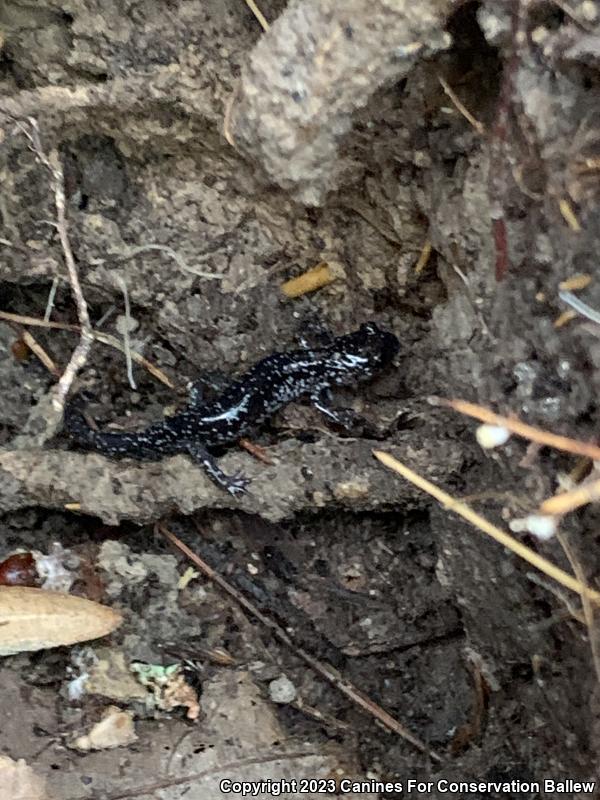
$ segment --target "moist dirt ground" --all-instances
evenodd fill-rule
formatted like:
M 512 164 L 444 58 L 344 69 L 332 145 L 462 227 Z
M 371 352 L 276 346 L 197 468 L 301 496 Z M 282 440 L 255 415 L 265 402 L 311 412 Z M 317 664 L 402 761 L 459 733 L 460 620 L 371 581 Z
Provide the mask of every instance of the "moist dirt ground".
M 0 661 L 0 755 L 27 761 L 54 800 L 221 797 L 220 780 L 354 779 L 402 784 L 387 790 L 372 783 L 340 797 L 590 797 L 535 789 L 535 782 L 598 779 L 600 696 L 594 609 L 582 610 L 580 597 L 546 577 L 374 459 L 373 449 L 386 451 L 505 529 L 559 490 L 594 474 L 591 462 L 513 437 L 501 448 L 484 451 L 475 440 L 476 423 L 431 400 L 456 396 L 588 443 L 597 437 L 600 366 L 598 253 L 600 8 L 596 2 L 390 4 L 260 3 L 272 27 L 266 34 L 243 0 L 134 1 L 62 0 L 26 4 L 10 0 L 0 7 L 0 311 L 19 316 L 0 319 L 0 555 L 50 552 L 71 578 L 71 591 L 120 609 L 125 621 L 109 638 L 76 646 L 14 655 Z M 324 328 L 340 335 L 371 319 L 397 335 L 402 346 L 393 367 L 372 383 L 337 391 L 335 401 L 362 414 L 370 423 L 352 437 L 326 425 L 316 411 L 300 403 L 282 410 L 253 440 L 269 463 L 235 446 L 222 455 L 226 471 L 244 470 L 253 483 L 241 501 L 217 489 L 184 455 L 151 463 L 112 460 L 79 450 L 48 422 L 54 376 L 32 351 L 30 333 L 61 374 L 78 340 L 78 323 L 57 228 L 52 175 L 31 147 L 32 117 L 45 154 L 55 151 L 63 167 L 69 237 L 93 326 L 110 341 L 96 340 L 74 388 L 90 392 L 89 411 L 100 427 L 140 428 L 184 403 L 187 382 L 203 378 L 209 394 L 270 352 L 294 348 Z M 590 504 L 560 520 L 560 536 L 542 542 L 526 531 L 514 534 L 527 546 L 592 586 L 598 583 L 600 556 L 596 506 Z M 113 749 L 84 750 L 76 745 L 111 705 L 130 714 L 136 739 Z M 156 687 L 133 678 L 132 664 L 179 665 L 187 688 L 171 709 Z M 325 261 L 334 280 L 316 291 L 289 299 L 281 285 Z M 259 617 L 199 570 L 164 537 L 170 530 L 258 611 Z M 439 780 L 512 782 L 512 788 L 446 792 Z M 434 753 L 433 758 L 375 717 L 382 709 Z M 129 381 L 122 331 L 145 364 L 134 361 Z M 287 797 L 318 797 L 318 785 L 308 784 Z M 574 292 L 586 309 L 564 317 Z M 34 326 L 21 318 L 45 318 L 59 327 Z M 409 792 L 409 778 L 426 784 Z

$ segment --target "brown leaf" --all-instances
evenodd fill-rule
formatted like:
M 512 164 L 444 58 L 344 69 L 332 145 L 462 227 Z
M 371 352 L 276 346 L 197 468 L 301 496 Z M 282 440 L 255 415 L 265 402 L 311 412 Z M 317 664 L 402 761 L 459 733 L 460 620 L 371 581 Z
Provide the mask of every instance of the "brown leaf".
M 77 596 L 29 587 L 12 587 L 0 586 L 0 656 L 72 644 L 104 636 L 113 631 L 122 621 L 121 615 L 113 609 Z

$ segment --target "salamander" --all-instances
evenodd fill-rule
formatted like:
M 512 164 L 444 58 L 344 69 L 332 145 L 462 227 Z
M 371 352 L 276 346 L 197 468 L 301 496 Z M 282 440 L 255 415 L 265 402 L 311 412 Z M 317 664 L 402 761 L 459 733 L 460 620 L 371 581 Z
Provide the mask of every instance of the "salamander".
M 233 443 L 255 431 L 279 410 L 291 402 L 306 398 L 329 420 L 346 427 L 345 411 L 331 408 L 330 389 L 335 386 L 348 386 L 371 379 L 391 362 L 399 349 L 398 338 L 369 321 L 354 332 L 334 338 L 325 346 L 272 354 L 258 362 L 214 399 L 204 400 L 200 382 L 192 385 L 187 406 L 179 412 L 138 432 L 103 432 L 95 430 L 88 425 L 81 411 L 81 402 L 76 400 L 68 405 L 65 411 L 65 428 L 74 441 L 112 457 L 128 456 L 138 459 L 158 459 L 166 455 L 188 453 L 196 464 L 201 465 L 212 480 L 235 496 L 245 492 L 249 482 L 241 473 L 225 475 L 209 450 Z

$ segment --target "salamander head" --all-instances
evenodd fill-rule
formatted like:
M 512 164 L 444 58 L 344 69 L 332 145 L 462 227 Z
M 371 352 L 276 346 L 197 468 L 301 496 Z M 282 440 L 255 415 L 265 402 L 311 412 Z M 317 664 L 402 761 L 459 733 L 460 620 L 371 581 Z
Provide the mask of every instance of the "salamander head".
M 400 344 L 398 338 L 393 334 L 387 331 L 382 330 L 373 322 L 369 322 L 362 325 L 351 337 L 355 337 L 357 345 L 364 352 L 370 355 L 372 362 L 376 369 L 381 369 L 390 363 L 398 352 L 400 348 Z
M 397 337 L 393 334 L 382 330 L 373 322 L 362 324 L 357 331 L 339 338 L 336 343 L 336 352 L 332 360 L 336 369 L 349 375 L 353 375 L 356 380 L 368 379 L 392 362 L 400 347 Z M 345 381 L 340 373 L 340 383 Z

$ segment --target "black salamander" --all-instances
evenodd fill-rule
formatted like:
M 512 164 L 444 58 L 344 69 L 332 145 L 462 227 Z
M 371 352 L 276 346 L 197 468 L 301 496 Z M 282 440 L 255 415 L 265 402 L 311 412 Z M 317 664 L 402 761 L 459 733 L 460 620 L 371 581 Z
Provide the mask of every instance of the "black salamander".
M 76 441 L 109 456 L 127 456 L 139 459 L 158 459 L 165 455 L 188 453 L 196 464 L 202 466 L 213 481 L 234 495 L 245 493 L 248 480 L 239 473 L 229 476 L 222 471 L 209 451 L 213 448 L 231 444 L 255 431 L 280 409 L 289 403 L 307 397 L 329 420 L 346 427 L 345 412 L 330 408 L 330 388 L 334 386 L 349 386 L 372 378 L 392 361 L 399 348 L 397 336 L 379 329 L 374 323 L 366 323 L 352 333 L 335 338 L 326 346 L 273 354 L 258 362 L 214 400 L 203 401 L 200 383 L 192 386 L 188 405 L 180 412 L 139 432 L 100 432 L 92 429 L 86 422 L 77 401 L 68 406 L 65 413 L 65 428 Z

